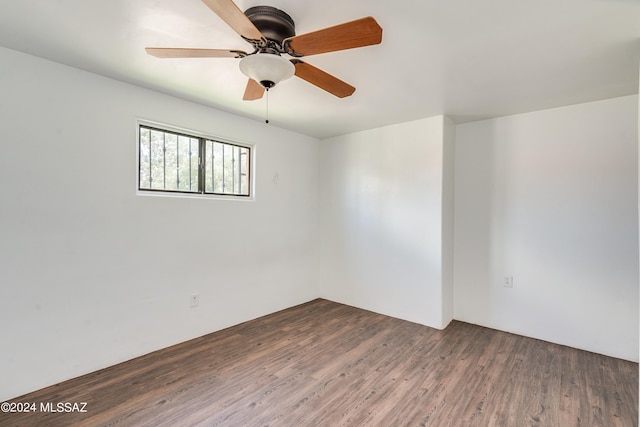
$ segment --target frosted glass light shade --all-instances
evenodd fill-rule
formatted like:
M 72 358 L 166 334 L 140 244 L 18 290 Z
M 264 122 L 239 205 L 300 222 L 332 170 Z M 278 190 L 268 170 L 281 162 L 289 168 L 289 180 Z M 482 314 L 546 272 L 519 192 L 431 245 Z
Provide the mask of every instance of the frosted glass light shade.
M 281 81 L 289 78 L 293 76 L 295 72 L 295 66 L 288 60 L 278 55 L 266 53 L 262 53 L 247 56 L 241 59 L 239 65 L 241 72 L 250 78 L 256 81 L 266 88 L 271 88 Z

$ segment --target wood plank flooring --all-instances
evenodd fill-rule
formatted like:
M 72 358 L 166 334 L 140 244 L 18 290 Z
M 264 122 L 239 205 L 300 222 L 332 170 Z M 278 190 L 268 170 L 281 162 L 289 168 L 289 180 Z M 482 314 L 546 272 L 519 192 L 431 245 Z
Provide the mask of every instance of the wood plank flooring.
M 380 426 L 564 426 L 638 426 L 638 364 L 455 321 L 442 331 L 324 300 L 314 301 L 257 319 L 20 397 L 10 401 L 43 403 L 86 402 L 86 413 L 43 412 L 23 413 L 0 413 L 0 426 Z

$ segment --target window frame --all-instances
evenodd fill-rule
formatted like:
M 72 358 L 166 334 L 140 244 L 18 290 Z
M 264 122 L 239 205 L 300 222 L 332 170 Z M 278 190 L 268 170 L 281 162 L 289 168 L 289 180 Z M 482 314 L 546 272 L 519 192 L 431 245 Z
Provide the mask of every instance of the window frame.
M 150 196 L 198 198 L 249 201 L 255 200 L 255 144 L 245 142 L 234 139 L 218 136 L 162 123 L 138 118 L 136 122 L 136 194 Z M 197 191 L 174 190 L 141 188 L 141 155 L 140 151 L 141 127 L 162 132 L 166 132 L 198 139 L 198 187 Z M 207 141 L 248 149 L 247 185 L 248 195 L 227 193 L 206 192 L 205 174 L 206 162 L 206 153 L 205 146 Z

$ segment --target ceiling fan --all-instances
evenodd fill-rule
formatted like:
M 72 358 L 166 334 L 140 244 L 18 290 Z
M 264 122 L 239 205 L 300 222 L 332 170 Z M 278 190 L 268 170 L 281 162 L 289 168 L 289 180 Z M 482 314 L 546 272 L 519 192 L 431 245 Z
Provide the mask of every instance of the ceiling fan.
M 301 57 L 378 44 L 382 42 L 382 29 L 372 17 L 367 17 L 301 35 L 296 35 L 294 21 L 288 14 L 274 7 L 268 6 L 257 6 L 249 8 L 243 13 L 232 0 L 203 0 L 203 2 L 246 41 L 253 46 L 253 51 L 249 53 L 238 50 L 188 48 L 169 48 L 147 47 L 146 53 L 161 58 L 241 58 L 239 65 L 240 69 L 249 79 L 242 100 L 254 100 L 262 98 L 265 92 L 281 81 L 289 78 L 294 75 L 340 98 L 344 98 L 353 94 L 355 87 L 301 60 Z M 281 55 L 288 55 L 292 59 L 287 59 Z

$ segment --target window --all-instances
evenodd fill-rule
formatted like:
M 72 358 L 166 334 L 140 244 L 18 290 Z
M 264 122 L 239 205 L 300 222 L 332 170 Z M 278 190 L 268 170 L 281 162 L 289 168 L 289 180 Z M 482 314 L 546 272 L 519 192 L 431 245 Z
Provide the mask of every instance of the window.
M 176 131 L 157 128 L 139 124 L 139 138 L 138 189 L 142 191 L 203 194 L 250 197 L 250 173 L 251 151 L 250 147 L 187 134 Z

